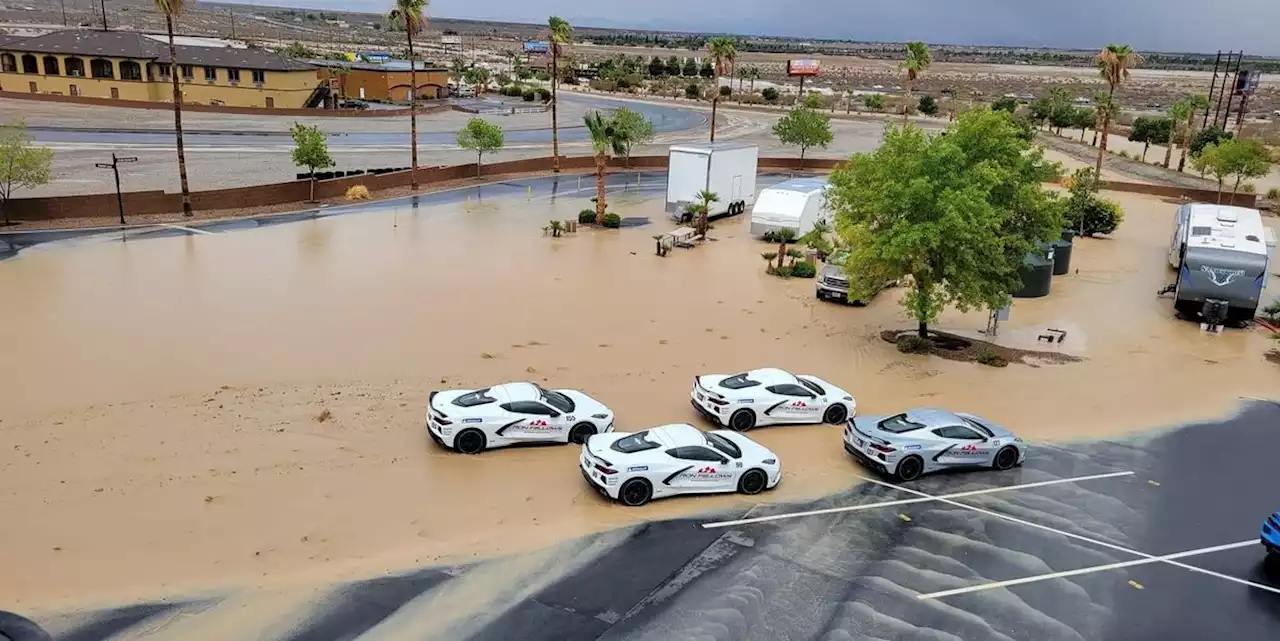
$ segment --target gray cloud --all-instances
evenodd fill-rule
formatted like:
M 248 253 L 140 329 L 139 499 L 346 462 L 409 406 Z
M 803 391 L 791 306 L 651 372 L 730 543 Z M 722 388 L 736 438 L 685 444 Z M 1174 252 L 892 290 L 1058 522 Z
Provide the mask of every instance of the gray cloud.
M 809 0 L 803 3 L 774 0 L 533 0 L 433 0 L 428 12 L 435 16 L 542 23 L 548 15 L 559 15 L 576 24 L 621 28 L 708 31 L 881 41 L 925 40 L 934 43 L 1091 48 L 1122 41 L 1142 50 L 1209 52 L 1242 48 L 1251 54 L 1280 55 L 1280 41 L 1273 34 L 1280 21 L 1280 0 L 1237 0 L 1230 7 L 1198 0 L 912 0 L 905 2 L 854 0 Z M 390 6 L 389 0 L 277 0 L 269 3 L 240 0 L 242 4 L 268 4 L 378 12 Z

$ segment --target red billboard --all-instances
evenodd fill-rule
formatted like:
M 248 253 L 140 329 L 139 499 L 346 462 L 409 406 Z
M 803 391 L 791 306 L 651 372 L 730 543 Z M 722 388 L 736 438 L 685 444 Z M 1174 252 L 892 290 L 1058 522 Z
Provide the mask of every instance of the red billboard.
M 787 76 L 816 76 L 819 72 L 819 61 L 815 59 L 801 59 L 799 60 L 789 60 L 787 64 Z

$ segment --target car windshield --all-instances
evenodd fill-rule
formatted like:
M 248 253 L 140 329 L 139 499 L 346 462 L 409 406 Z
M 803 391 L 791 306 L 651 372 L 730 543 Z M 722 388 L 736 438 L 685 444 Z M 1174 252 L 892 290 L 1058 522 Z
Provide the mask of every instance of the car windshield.
M 461 407 L 472 407 L 495 402 L 496 399 L 487 395 L 491 388 L 487 388 L 478 390 L 460 396 L 452 401 L 453 405 Z
M 728 389 L 737 390 L 760 385 L 759 381 L 751 380 L 746 373 L 741 373 L 727 378 L 720 382 L 719 386 Z
M 562 393 L 550 390 L 546 390 L 538 387 L 540 398 L 545 402 L 560 411 L 566 413 L 572 413 L 575 409 L 575 405 L 572 400 Z
M 882 430 L 893 433 L 898 434 L 918 429 L 924 428 L 926 425 L 909 420 L 905 413 L 884 419 L 878 423 L 878 427 Z
M 707 443 L 715 449 L 728 456 L 734 459 L 740 458 L 742 453 L 738 446 L 722 436 L 710 433 L 704 433 Z
M 648 431 L 644 431 L 625 437 L 614 442 L 610 447 L 612 450 L 628 454 L 658 448 L 660 444 L 647 440 Z

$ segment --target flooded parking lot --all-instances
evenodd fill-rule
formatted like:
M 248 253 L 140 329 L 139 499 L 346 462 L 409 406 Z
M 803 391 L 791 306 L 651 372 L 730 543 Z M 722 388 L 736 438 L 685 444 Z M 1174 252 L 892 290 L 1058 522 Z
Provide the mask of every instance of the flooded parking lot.
M 625 190 L 616 184 L 609 208 L 626 217 L 649 217 L 653 224 L 616 231 L 584 230 L 563 238 L 545 238 L 539 228 L 589 206 L 590 180 L 563 179 L 553 200 L 546 182 L 513 183 L 460 194 L 451 202 L 370 204 L 364 212 L 248 229 L 158 230 L 153 238 L 97 238 L 34 247 L 0 263 L 5 368 L 0 371 L 0 511 L 6 518 L 0 561 L 9 571 L 0 600 L 30 612 L 236 585 L 333 579 L 530 549 L 645 520 L 750 506 L 735 496 L 673 500 L 636 511 L 606 504 L 580 481 L 573 447 L 517 449 L 464 457 L 441 451 L 424 438 L 423 407 L 430 390 L 522 379 L 584 390 L 612 406 L 624 431 L 677 420 L 703 425 L 686 400 L 692 375 L 772 365 L 819 375 L 854 392 L 864 413 L 934 404 L 988 415 L 1030 439 L 1062 441 L 1130 432 L 1224 413 L 1242 396 L 1269 396 L 1280 388 L 1280 368 L 1261 358 L 1270 341 L 1254 329 L 1209 336 L 1172 317 L 1169 301 L 1154 295 L 1171 277 L 1163 258 L 1174 206 L 1153 198 L 1115 194 L 1128 213 L 1115 238 L 1078 241 L 1070 275 L 1055 278 L 1051 297 L 1016 301 L 1005 333 L 1012 341 L 1050 326 L 1069 330 L 1061 349 L 1086 357 L 1082 363 L 996 369 L 899 354 L 877 336 L 881 329 L 908 325 L 891 290 L 864 309 L 817 302 L 812 281 L 775 279 L 763 274 L 762 245 L 748 238 L 745 216 L 716 223 L 713 243 L 658 259 L 651 235 L 667 230 L 657 175 Z M 850 488 L 860 472 L 844 458 L 835 426 L 763 428 L 752 434 L 784 459 L 785 480 L 766 501 L 799 501 Z M 949 312 L 939 326 L 973 330 L 985 326 L 985 315 Z

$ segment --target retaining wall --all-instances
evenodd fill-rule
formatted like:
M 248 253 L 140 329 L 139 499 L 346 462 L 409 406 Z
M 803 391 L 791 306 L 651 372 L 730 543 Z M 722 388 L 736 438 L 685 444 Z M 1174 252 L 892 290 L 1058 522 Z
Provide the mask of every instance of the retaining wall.
M 382 110 L 378 109 L 356 110 L 278 108 L 221 106 L 189 103 L 184 102 L 182 108 L 184 112 L 192 112 L 293 117 L 395 117 L 409 115 L 409 109 Z M 0 98 L 45 102 L 58 102 L 111 107 L 161 110 L 172 111 L 172 102 L 163 102 L 120 100 L 105 98 L 0 91 Z M 452 110 L 453 106 L 446 104 L 434 104 L 417 107 L 417 113 L 424 114 Z
M 306 179 L 280 183 L 191 192 L 192 205 L 195 210 L 233 209 L 304 202 L 309 198 L 310 186 Z M 116 195 L 111 193 L 89 195 L 18 199 L 10 201 L 8 205 L 10 218 L 22 220 L 42 220 L 76 217 L 112 217 L 118 214 Z M 317 199 L 341 197 L 351 185 L 365 185 L 371 192 L 410 185 L 410 170 L 377 175 L 369 174 L 317 181 L 315 193 Z M 181 194 L 156 191 L 124 193 L 126 216 L 181 212 Z M 1105 189 L 1205 202 L 1216 202 L 1217 195 L 1215 191 L 1110 181 L 1103 184 Z M 796 157 L 761 157 L 757 163 L 761 170 L 784 171 L 829 171 L 840 164 L 842 160 L 825 158 L 807 159 L 802 163 Z M 551 156 L 482 164 L 481 175 L 548 173 L 552 167 Z M 449 181 L 476 177 L 476 163 L 418 168 L 418 181 L 423 186 Z M 618 169 L 661 169 L 667 166 L 668 156 L 636 156 L 628 160 L 610 159 L 610 167 Z M 592 156 L 562 156 L 560 165 L 563 171 L 578 173 L 594 171 L 595 161 Z M 1257 196 L 1252 194 L 1223 194 L 1223 203 L 1249 207 L 1257 207 Z

